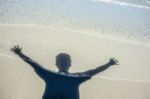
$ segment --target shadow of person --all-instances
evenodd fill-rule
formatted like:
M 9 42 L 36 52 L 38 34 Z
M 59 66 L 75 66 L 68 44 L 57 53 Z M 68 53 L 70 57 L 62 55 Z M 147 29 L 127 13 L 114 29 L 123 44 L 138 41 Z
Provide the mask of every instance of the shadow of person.
M 21 60 L 22 59 L 30 65 L 34 70 L 39 77 L 42 78 L 45 83 L 45 90 L 42 99 L 79 99 L 79 85 L 85 81 L 89 80 L 90 78 L 98 73 L 103 71 L 112 65 L 118 64 L 117 63 L 118 61 L 113 58 L 107 63 L 94 69 L 79 73 L 69 73 L 69 69 L 71 65 L 71 59 L 69 55 L 65 53 L 61 53 L 56 56 L 56 65 L 58 69 L 58 72 L 54 72 L 46 69 L 44 68 L 39 64 L 31 59 L 21 52 L 22 48 L 19 47 L 19 46 L 15 46 L 10 50 L 12 51 L 16 54 L 20 56 Z

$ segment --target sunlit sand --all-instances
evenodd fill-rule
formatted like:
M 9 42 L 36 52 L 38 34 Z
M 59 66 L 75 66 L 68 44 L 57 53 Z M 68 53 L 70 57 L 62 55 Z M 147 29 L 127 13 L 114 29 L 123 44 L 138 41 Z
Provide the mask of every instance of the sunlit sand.
M 150 74 L 149 70 L 150 60 L 150 48 L 142 45 L 133 44 L 120 41 L 103 37 L 97 37 L 84 32 L 59 28 L 47 27 L 32 26 L 6 25 L 1 25 L 0 28 L 0 80 L 1 78 L 0 87 L 0 99 L 41 99 L 44 89 L 45 84 L 35 73 L 31 67 L 20 59 L 13 53 L 9 51 L 10 47 L 17 44 L 23 47 L 23 52 L 30 57 L 40 63 L 43 67 L 57 72 L 55 65 L 55 57 L 58 53 L 63 52 L 70 54 L 72 58 L 72 66 L 70 72 L 78 72 L 85 71 L 89 69 L 95 68 L 108 62 L 111 57 L 114 57 L 118 59 L 120 65 L 116 65 L 111 67 L 107 70 L 99 74 L 90 80 L 80 86 L 80 98 L 83 99 L 149 99 L 150 95 Z

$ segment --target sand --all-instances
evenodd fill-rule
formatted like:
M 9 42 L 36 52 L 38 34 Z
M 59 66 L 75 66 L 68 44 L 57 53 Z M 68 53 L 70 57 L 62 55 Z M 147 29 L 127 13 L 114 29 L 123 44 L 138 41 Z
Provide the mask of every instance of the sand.
M 83 99 L 150 99 L 150 71 L 149 73 L 150 65 L 150 48 L 145 46 L 141 45 L 134 44 L 112 39 L 110 39 L 103 37 L 98 37 L 85 32 L 83 32 L 76 30 L 63 29 L 63 28 L 46 27 L 22 25 L 0 25 L 0 87 L 0 99 L 41 99 L 44 89 L 45 84 L 36 74 L 30 66 L 24 62 L 17 56 L 8 50 L 14 45 L 20 45 L 23 49 L 23 53 L 24 53 L 41 64 L 43 67 L 57 72 L 55 65 L 55 56 L 59 53 L 64 52 L 70 54 L 72 58 L 72 66 L 69 72 L 80 72 L 95 68 L 99 66 L 108 62 L 110 57 L 114 57 L 119 60 L 119 65 L 110 67 L 109 69 L 99 74 L 80 86 L 80 98 Z

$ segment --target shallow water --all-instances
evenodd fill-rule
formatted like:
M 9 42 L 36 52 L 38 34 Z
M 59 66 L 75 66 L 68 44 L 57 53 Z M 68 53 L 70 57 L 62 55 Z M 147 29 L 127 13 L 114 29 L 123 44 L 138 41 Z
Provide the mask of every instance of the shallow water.
M 3 24 L 15 24 L 32 25 L 49 26 L 65 28 L 83 31 L 89 34 L 94 35 L 98 37 L 100 36 L 109 38 L 116 39 L 126 42 L 129 42 L 137 44 L 141 44 L 146 46 L 150 46 L 150 8 L 149 1 L 147 0 L 113 0 L 58 0 L 32 0 L 28 1 L 24 0 L 20 1 L 21 0 L 12 0 L 14 1 L 8 0 L 1 0 L 0 3 L 0 12 L 1 10 L 0 19 L 0 23 Z

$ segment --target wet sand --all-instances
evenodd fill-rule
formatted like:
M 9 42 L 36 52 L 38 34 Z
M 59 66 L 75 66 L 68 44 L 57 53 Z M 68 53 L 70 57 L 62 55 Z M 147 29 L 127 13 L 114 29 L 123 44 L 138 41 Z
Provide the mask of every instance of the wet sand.
M 9 51 L 10 47 L 17 44 L 23 47 L 23 53 L 24 53 L 41 64 L 43 67 L 57 72 L 55 65 L 55 57 L 58 53 L 63 52 L 69 53 L 72 58 L 72 66 L 70 72 L 81 72 L 86 70 L 95 68 L 109 61 L 109 58 L 116 57 L 119 61 L 120 65 L 110 67 L 109 69 L 99 74 L 90 80 L 80 86 L 80 93 L 81 99 L 135 99 L 150 99 L 150 74 L 149 70 L 150 60 L 150 48 L 145 46 L 139 45 L 134 44 L 106 38 L 102 37 L 97 37 L 93 35 L 79 31 L 56 28 L 51 27 L 47 28 L 35 26 L 25 26 L 1 25 L 0 28 L 0 80 L 1 78 L 0 87 L 0 99 L 41 99 L 44 89 L 45 84 L 36 74 L 30 66 L 21 60 L 18 56 L 13 53 Z

